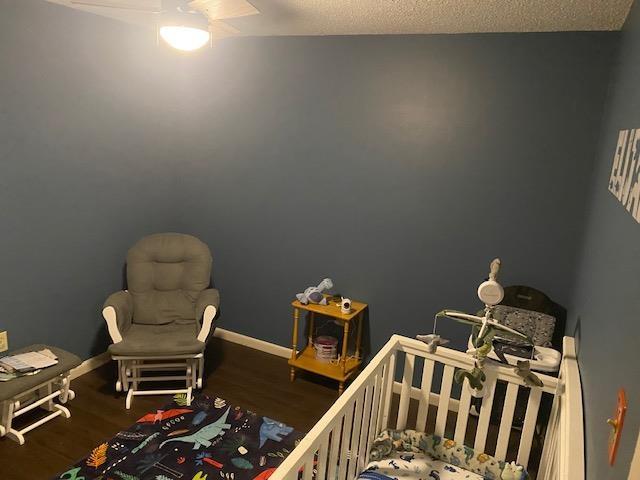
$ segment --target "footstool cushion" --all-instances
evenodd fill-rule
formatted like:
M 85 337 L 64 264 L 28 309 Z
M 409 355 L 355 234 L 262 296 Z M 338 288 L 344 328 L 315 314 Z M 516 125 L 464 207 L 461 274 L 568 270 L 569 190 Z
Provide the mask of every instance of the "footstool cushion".
M 73 354 L 59 348 L 38 344 L 0 354 L 0 357 L 33 351 L 38 351 L 47 348 L 53 352 L 58 358 L 58 363 L 50 367 L 43 369 L 38 373 L 34 375 L 27 375 L 10 380 L 6 382 L 0 382 L 0 402 L 10 399 L 64 373 L 82 364 L 80 358 Z

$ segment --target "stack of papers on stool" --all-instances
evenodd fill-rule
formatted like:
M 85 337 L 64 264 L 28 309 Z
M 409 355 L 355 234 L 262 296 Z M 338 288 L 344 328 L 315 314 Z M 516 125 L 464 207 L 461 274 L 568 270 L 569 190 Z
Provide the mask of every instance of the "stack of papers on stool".
M 37 373 L 40 370 L 57 364 L 58 360 L 55 354 L 48 349 L 44 349 L 39 351 L 27 352 L 19 354 L 7 356 L 0 358 L 0 381 L 7 381 L 18 376 Z

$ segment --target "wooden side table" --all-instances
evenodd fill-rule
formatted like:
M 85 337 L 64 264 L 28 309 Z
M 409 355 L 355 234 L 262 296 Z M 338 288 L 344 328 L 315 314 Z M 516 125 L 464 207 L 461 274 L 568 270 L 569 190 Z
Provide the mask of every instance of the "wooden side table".
M 290 379 L 294 382 L 296 369 L 304 370 L 339 381 L 339 394 L 343 394 L 345 382 L 356 373 L 362 363 L 361 356 L 361 343 L 364 312 L 368 304 L 352 301 L 351 313 L 342 314 L 340 307 L 333 303 L 326 305 L 310 304 L 304 305 L 296 300 L 291 303 L 293 310 L 293 325 L 292 356 L 288 362 L 290 366 Z M 317 361 L 315 357 L 315 351 L 313 345 L 313 333 L 316 314 L 327 316 L 339 321 L 342 325 L 344 330 L 341 356 L 339 361 L 334 363 Z M 310 312 L 310 321 L 307 345 L 302 351 L 298 352 L 298 338 L 300 311 Z M 355 353 L 354 357 L 348 357 L 349 332 L 355 322 L 357 326 Z

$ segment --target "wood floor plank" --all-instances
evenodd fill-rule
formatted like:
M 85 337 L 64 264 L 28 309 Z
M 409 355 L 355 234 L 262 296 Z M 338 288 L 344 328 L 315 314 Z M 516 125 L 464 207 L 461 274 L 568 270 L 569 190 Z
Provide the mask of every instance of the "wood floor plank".
M 98 445 L 134 423 L 138 418 L 170 401 L 171 396 L 135 397 L 130 411 L 124 408 L 125 395 L 116 393 L 114 389 L 116 370 L 113 364 L 109 364 L 74 380 L 71 385 L 77 396 L 68 406 L 72 414 L 70 420 L 59 417 L 26 435 L 26 443 L 23 447 L 6 438 L 0 438 L 0 480 L 47 480 L 64 471 Z M 222 397 L 231 403 L 284 422 L 301 431 L 308 431 L 319 419 L 337 398 L 337 385 L 319 377 L 300 373 L 294 383 L 289 382 L 289 370 L 286 359 L 214 338 L 207 349 L 205 393 Z

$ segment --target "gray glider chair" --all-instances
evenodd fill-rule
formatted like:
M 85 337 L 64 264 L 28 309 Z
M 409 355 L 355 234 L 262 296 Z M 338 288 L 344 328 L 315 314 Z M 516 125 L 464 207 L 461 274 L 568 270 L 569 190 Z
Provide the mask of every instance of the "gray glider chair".
M 118 362 L 118 380 L 116 384 L 116 391 L 127 391 L 126 408 L 130 408 L 133 395 L 146 395 L 184 393 L 190 405 L 193 388 L 202 388 L 205 346 L 212 332 L 213 321 L 219 307 L 219 294 L 217 290 L 210 288 L 212 258 L 208 247 L 198 239 L 189 235 L 174 233 L 152 234 L 138 241 L 128 252 L 126 270 L 128 289 L 114 293 L 105 302 L 102 312 L 113 343 L 108 347 L 112 358 Z M 156 390 L 141 390 L 137 387 L 141 383 L 151 381 L 185 381 L 185 388 Z M 176 371 L 175 375 L 165 374 Z M 152 375 L 142 375 L 150 371 Z

